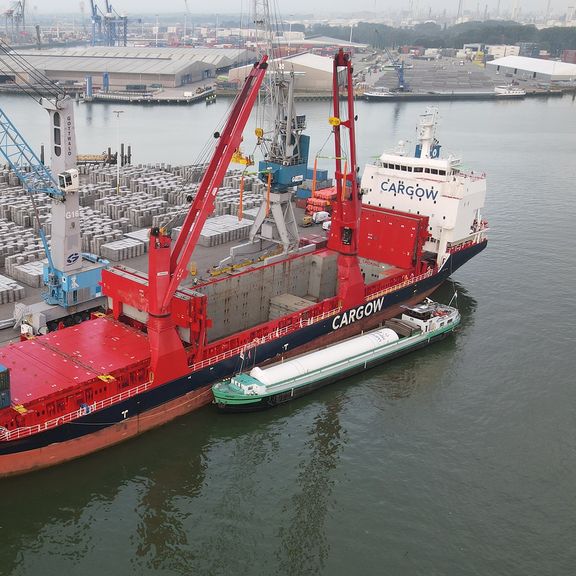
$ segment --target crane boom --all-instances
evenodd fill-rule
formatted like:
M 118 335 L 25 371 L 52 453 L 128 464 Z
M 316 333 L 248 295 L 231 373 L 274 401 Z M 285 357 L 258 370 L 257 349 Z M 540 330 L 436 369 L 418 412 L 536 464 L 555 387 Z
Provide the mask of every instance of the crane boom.
M 152 229 L 150 234 L 147 307 L 148 311 L 147 327 L 151 354 L 150 377 L 168 380 L 184 375 L 188 369 L 188 356 L 177 330 L 172 311 L 176 292 L 205 221 L 213 210 L 215 197 L 233 154 L 240 144 L 243 130 L 248 120 L 267 68 L 267 56 L 263 56 L 246 78 L 242 91 L 238 94 L 218 143 L 172 253 L 170 233 L 163 229 Z M 195 335 L 191 346 L 197 353 L 205 343 L 207 321 L 206 316 L 205 299 L 194 298 L 189 309 L 190 333 Z M 128 289 L 128 298 L 135 298 L 134 290 L 141 291 L 142 286 L 134 286 Z M 115 303 L 116 310 L 123 307 Z
M 260 62 L 256 64 L 247 78 L 241 91 L 236 100 L 230 113 L 228 122 L 219 138 L 218 144 L 202 180 L 192 206 L 185 219 L 179 236 L 172 252 L 170 265 L 171 281 L 161 304 L 161 310 L 166 311 L 175 292 L 182 278 L 186 272 L 186 267 L 196 244 L 206 219 L 214 208 L 215 196 L 221 184 L 234 152 L 240 146 L 243 130 L 249 117 L 265 73 L 267 65 L 267 56 L 263 56 Z

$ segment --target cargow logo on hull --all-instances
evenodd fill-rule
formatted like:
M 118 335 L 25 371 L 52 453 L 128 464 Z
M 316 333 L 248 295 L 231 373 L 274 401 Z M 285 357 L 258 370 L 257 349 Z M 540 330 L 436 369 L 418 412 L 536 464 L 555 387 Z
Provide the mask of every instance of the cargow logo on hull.
M 358 307 L 347 311 L 340 315 L 335 316 L 332 323 L 332 329 L 335 330 L 348 325 L 352 323 L 363 319 L 381 311 L 384 303 L 384 295 L 379 298 L 369 302 Z

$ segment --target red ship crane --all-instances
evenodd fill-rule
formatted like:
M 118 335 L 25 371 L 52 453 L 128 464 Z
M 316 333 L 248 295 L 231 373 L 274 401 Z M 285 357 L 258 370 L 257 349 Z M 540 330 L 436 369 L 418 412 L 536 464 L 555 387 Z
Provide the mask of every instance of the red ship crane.
M 328 248 L 338 252 L 338 295 L 343 306 L 356 305 L 363 301 L 365 286 L 358 260 L 358 244 L 361 209 L 361 197 L 358 186 L 355 135 L 355 123 L 357 119 L 354 110 L 354 98 L 352 77 L 353 69 L 349 54 L 340 49 L 333 61 L 333 98 L 334 114 L 329 121 L 333 127 L 335 144 L 335 174 L 337 198 L 333 206 L 332 221 L 328 243 Z M 344 68 L 345 78 L 347 118 L 343 119 L 341 110 L 339 85 L 340 71 Z M 348 146 L 348 158 L 344 163 L 344 170 L 341 165 L 344 157 L 341 129 L 347 128 Z
M 150 234 L 148 279 L 126 269 L 110 270 L 103 274 L 104 293 L 112 299 L 114 317 L 119 318 L 123 313 L 124 307 L 128 306 L 147 313 L 147 328 L 151 353 L 150 378 L 165 383 L 189 372 L 189 354 L 198 358 L 205 343 L 207 323 L 205 297 L 199 294 L 192 297 L 178 290 L 206 219 L 214 209 L 216 195 L 234 153 L 240 145 L 243 131 L 248 120 L 267 68 L 267 56 L 263 56 L 247 76 L 242 89 L 235 100 L 222 134 L 215 133 L 218 143 L 173 248 L 170 232 L 162 228 L 152 228 Z M 187 350 L 177 330 L 177 326 L 188 330 L 191 349 Z

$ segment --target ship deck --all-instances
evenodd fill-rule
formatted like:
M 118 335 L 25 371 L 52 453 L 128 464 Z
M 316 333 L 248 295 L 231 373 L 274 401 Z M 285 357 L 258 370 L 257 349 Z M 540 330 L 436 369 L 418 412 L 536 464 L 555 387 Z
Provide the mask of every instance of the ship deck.
M 105 317 L 87 321 L 71 327 L 29 340 L 0 348 L 0 363 L 10 368 L 12 403 L 25 405 L 68 389 L 76 388 L 101 376 L 110 374 L 149 359 L 150 353 L 147 336 L 110 318 Z

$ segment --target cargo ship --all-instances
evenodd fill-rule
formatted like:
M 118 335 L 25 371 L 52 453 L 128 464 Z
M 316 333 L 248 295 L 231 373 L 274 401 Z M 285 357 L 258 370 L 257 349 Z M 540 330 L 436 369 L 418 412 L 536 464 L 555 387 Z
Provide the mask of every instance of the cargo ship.
M 235 269 L 190 288 L 180 286 L 206 218 L 213 212 L 215 196 L 231 159 L 238 149 L 267 66 L 265 57 L 253 67 L 232 107 L 227 123 L 217 137 L 217 145 L 175 243 L 166 228 L 151 228 L 147 274 L 119 265 L 102 272 L 102 289 L 108 301 L 109 313 L 42 336 L 0 348 L 0 477 L 24 473 L 70 460 L 119 443 L 212 402 L 211 385 L 238 372 L 245 358 L 258 364 L 329 345 L 377 327 L 409 306 L 422 301 L 456 270 L 486 247 L 486 222 L 480 217 L 485 195 L 485 175 L 463 172 L 456 158 L 441 159 L 434 135 L 436 116 L 431 110 L 421 120 L 419 142 L 413 158 L 400 151 L 382 155 L 376 163 L 367 166 L 359 183 L 355 146 L 355 116 L 351 60 L 342 50 L 334 57 L 333 116 L 328 120 L 334 137 L 336 197 L 327 243 L 302 241 L 292 253 L 278 255 L 250 267 Z M 340 102 L 340 80 L 345 82 L 346 98 Z
M 428 300 L 412 307 L 406 307 L 400 316 L 386 321 L 385 326 L 316 351 L 311 352 L 261 368 L 256 366 L 248 372 L 242 372 L 213 386 L 214 401 L 218 408 L 226 412 L 244 412 L 260 410 L 283 404 L 310 393 L 319 388 L 347 377 L 356 374 L 445 338 L 460 324 L 460 315 L 457 309 Z

